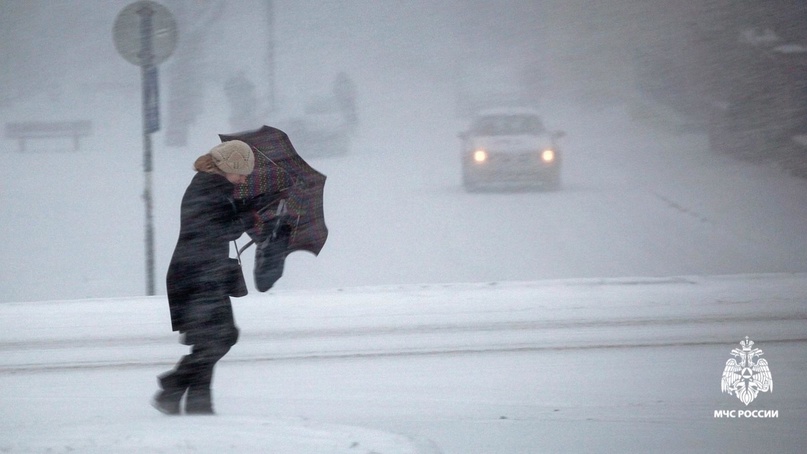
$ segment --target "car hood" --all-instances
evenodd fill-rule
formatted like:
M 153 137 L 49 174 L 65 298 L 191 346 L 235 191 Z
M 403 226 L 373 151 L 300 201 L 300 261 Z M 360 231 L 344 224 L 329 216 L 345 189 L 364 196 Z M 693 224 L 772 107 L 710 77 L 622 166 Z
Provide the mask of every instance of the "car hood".
M 491 151 L 505 152 L 510 151 L 514 152 L 547 148 L 553 147 L 553 140 L 547 135 L 507 135 L 503 136 L 473 136 L 471 139 L 471 145 L 475 148 L 482 148 Z

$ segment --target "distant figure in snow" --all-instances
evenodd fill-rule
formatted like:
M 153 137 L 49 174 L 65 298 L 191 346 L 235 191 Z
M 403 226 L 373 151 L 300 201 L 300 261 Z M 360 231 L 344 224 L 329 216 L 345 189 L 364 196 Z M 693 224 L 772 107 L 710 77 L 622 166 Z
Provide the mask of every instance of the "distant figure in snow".
M 230 124 L 233 132 L 238 132 L 256 128 L 259 126 L 257 113 L 258 103 L 255 86 L 246 76 L 242 70 L 241 72 L 227 80 L 224 89 L 226 97 L 230 105 Z
M 358 118 L 356 96 L 356 86 L 352 79 L 344 72 L 340 72 L 336 77 L 333 84 L 333 95 L 343 115 L 346 127 L 351 133 L 356 131 L 358 124 Z
M 155 396 L 153 406 L 165 414 L 179 414 L 181 401 L 187 391 L 185 410 L 186 414 L 213 414 L 211 387 L 214 366 L 238 340 L 239 331 L 235 324 L 231 300 L 229 261 L 230 242 L 238 238 L 256 222 L 251 207 L 239 207 L 233 198 L 234 185 L 244 183 L 254 167 L 254 157 L 251 147 L 242 141 L 235 140 L 221 143 L 196 160 L 194 167 L 197 172 L 184 194 L 181 205 L 181 219 L 179 236 L 167 274 L 167 291 L 172 325 L 172 329 L 184 335 L 183 343 L 192 346 L 191 353 L 182 358 L 174 369 L 158 377 L 161 391 Z

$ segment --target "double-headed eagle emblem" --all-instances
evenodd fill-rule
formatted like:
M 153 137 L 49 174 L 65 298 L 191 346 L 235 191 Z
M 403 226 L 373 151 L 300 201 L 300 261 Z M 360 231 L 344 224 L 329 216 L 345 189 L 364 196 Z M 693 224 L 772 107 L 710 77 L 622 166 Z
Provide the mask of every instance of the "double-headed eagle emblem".
M 759 357 L 764 353 L 758 348 L 752 348 L 754 342 L 747 337 L 740 344 L 742 349 L 735 348 L 731 352 L 735 358 L 729 359 L 726 363 L 721 382 L 721 391 L 730 394 L 734 393 L 746 406 L 755 399 L 759 392 L 765 392 L 772 391 L 772 376 L 766 360 Z

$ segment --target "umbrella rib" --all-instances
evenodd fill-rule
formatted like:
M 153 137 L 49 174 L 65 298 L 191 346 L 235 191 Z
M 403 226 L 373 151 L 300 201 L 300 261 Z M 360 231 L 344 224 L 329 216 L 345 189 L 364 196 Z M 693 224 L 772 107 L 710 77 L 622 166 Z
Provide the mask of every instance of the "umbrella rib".
M 281 167 L 276 163 L 264 153 L 261 150 L 254 146 L 252 146 L 253 150 L 254 150 L 259 153 L 266 159 L 270 162 L 277 167 Z
M 254 146 L 252 146 L 252 148 L 275 166 L 282 170 L 283 170 L 283 168 L 270 158 L 261 150 L 258 148 Z M 298 185 L 297 184 L 299 180 L 298 178 L 294 178 L 294 185 Z M 285 189 L 283 190 L 287 189 L 289 188 L 283 188 Z

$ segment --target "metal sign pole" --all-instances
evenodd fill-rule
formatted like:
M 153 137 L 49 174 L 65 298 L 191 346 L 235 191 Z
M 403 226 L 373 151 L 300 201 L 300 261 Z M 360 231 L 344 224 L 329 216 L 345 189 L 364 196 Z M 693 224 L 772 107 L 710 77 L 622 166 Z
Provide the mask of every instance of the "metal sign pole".
M 152 203 L 152 173 L 150 168 L 144 171 L 145 175 L 145 187 L 143 197 L 145 204 L 145 237 L 146 259 L 146 286 L 147 296 L 155 295 L 154 247 L 154 233 Z M 151 156 L 151 139 L 150 134 L 144 132 L 144 166 L 150 166 Z
M 150 296 L 155 294 L 155 271 L 152 184 L 152 145 L 151 134 L 159 130 L 159 107 L 157 66 L 171 55 L 177 43 L 177 30 L 176 23 L 170 11 L 160 4 L 150 0 L 139 0 L 125 7 L 117 16 L 113 29 L 113 36 L 116 49 L 130 63 L 140 66 L 142 79 L 143 167 L 144 172 L 145 232 L 146 276 L 146 292 Z
M 152 173 L 153 169 L 151 132 L 155 129 L 150 115 L 156 102 L 153 91 L 156 86 L 156 69 L 153 64 L 152 38 L 152 20 L 153 10 L 146 4 L 137 11 L 141 18 L 140 26 L 141 36 L 141 53 L 143 118 L 143 138 L 144 156 L 143 160 L 144 178 L 145 228 L 146 280 L 146 291 L 148 296 L 155 295 L 154 242 L 152 183 Z

